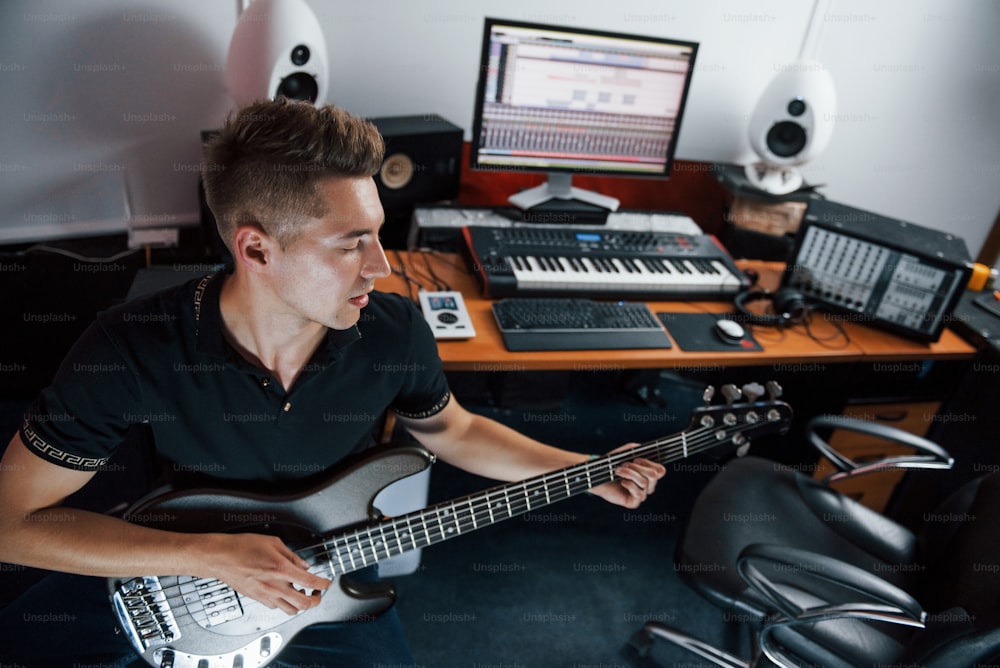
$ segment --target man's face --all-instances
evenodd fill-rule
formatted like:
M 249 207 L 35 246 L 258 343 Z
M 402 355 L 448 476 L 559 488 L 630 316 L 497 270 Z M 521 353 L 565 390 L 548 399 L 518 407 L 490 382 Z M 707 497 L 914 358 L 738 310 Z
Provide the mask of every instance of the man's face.
M 337 177 L 321 181 L 317 187 L 317 194 L 325 203 L 329 212 L 324 218 L 312 220 L 303 231 L 284 250 L 276 249 L 271 258 L 270 284 L 279 299 L 293 314 L 333 329 L 348 329 L 359 321 L 361 309 L 368 304 L 368 293 L 372 290 L 375 279 L 389 275 L 391 270 L 378 237 L 379 229 L 384 220 L 384 214 L 373 179 L 369 177 Z

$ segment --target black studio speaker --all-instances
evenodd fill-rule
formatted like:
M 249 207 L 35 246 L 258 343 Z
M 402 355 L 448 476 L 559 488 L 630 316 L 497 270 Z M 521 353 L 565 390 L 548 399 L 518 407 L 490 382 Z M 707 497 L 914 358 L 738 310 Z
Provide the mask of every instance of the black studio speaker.
M 463 138 L 463 130 L 436 114 L 371 118 L 386 142 L 385 158 L 381 170 L 374 177 L 386 216 L 386 223 L 382 231 L 382 243 L 385 248 L 404 249 L 414 209 L 418 205 L 455 199 L 458 194 Z

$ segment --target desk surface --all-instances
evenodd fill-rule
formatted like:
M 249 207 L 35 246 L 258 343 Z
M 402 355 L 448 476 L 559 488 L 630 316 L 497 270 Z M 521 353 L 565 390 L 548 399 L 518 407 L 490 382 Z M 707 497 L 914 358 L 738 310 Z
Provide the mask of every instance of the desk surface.
M 825 314 L 814 315 L 808 330 L 802 324 L 781 330 L 754 326 L 753 335 L 765 350 L 761 352 L 698 352 L 681 350 L 676 344 L 670 349 L 627 350 L 508 352 L 491 313 L 491 300 L 483 297 L 478 283 L 459 255 L 440 253 L 412 253 L 389 251 L 387 256 L 394 268 L 393 275 L 377 282 L 376 289 L 414 295 L 417 291 L 397 271 L 400 267 L 430 289 L 435 289 L 432 276 L 463 295 L 476 331 L 475 338 L 461 341 L 438 341 L 439 351 L 446 369 L 458 371 L 551 370 L 611 370 L 631 368 L 701 368 L 860 361 L 879 362 L 972 359 L 976 349 L 947 328 L 937 343 L 921 343 Z M 654 312 L 682 312 L 723 313 L 734 311 L 729 301 L 658 301 L 647 303 Z M 754 261 L 737 261 L 742 268 L 752 267 L 759 272 L 761 287 L 776 288 L 780 280 L 782 264 Z

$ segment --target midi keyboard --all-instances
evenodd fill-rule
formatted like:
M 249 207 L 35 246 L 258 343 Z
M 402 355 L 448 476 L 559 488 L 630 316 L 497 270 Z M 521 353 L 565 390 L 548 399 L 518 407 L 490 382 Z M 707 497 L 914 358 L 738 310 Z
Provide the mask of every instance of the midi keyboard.
M 625 299 L 729 299 L 749 286 L 750 282 L 712 235 L 628 231 L 574 227 L 545 229 L 469 226 L 462 229 L 464 243 L 460 245 L 486 296 L 492 298 L 515 296 L 527 297 L 572 296 Z

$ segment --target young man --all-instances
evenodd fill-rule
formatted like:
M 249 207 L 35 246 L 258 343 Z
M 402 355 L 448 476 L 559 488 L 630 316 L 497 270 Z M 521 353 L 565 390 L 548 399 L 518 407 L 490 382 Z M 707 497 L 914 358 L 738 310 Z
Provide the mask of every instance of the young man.
M 517 480 L 584 461 L 586 456 L 545 445 L 464 409 L 449 392 L 433 338 L 414 304 L 401 296 L 373 292 L 374 281 L 391 273 L 377 234 L 384 218 L 373 179 L 383 160 L 383 141 L 372 125 L 341 110 L 282 100 L 254 104 L 233 115 L 206 148 L 205 193 L 233 259 L 233 268 L 101 313 L 69 354 L 51 385 L 43 391 L 0 461 L 0 560 L 74 575 L 53 575 L 8 608 L 0 621 L 0 656 L 23 666 L 124 665 L 135 658 L 123 637 L 115 637 L 103 577 L 183 574 L 220 580 L 246 596 L 290 614 L 314 607 L 320 599 L 301 590 L 324 590 L 331 582 L 307 571 L 307 565 L 276 537 L 254 533 L 187 533 L 148 528 L 61 505 L 98 472 L 135 424 L 147 424 L 167 478 L 179 487 L 203 483 L 209 474 L 214 484 L 251 485 L 256 491 L 285 489 L 305 472 L 320 474 L 368 444 L 381 415 L 390 410 L 414 438 L 443 460 L 477 474 L 500 480 Z M 314 625 L 279 654 L 275 665 L 343 665 L 402 664 L 411 660 L 392 610 L 372 622 Z M 665 472 L 661 465 L 639 458 L 618 468 L 619 480 L 592 490 L 607 501 L 631 508 L 642 502 Z M 58 642 L 53 637 L 52 614 L 74 622 Z

